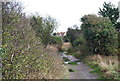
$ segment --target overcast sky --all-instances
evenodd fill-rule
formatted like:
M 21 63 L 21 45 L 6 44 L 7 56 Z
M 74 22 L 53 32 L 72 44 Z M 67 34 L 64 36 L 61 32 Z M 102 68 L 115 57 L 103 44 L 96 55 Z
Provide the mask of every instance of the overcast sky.
M 67 28 L 72 26 L 76 24 L 76 25 L 80 26 L 81 22 L 80 23 L 80 18 L 86 14 L 97 14 L 99 10 L 99 7 L 102 7 L 103 3 L 103 2 L 107 1 L 105 2 L 109 2 L 109 1 L 113 3 L 117 8 L 119 0 L 18 0 L 23 2 L 23 6 L 25 7 L 24 12 L 26 12 L 28 14 L 37 12 L 41 15 L 46 16 L 44 15 L 49 15 L 55 18 L 56 20 L 57 18 L 57 20 L 60 25 L 57 30 L 59 32 L 63 31 L 63 32 L 67 30 Z

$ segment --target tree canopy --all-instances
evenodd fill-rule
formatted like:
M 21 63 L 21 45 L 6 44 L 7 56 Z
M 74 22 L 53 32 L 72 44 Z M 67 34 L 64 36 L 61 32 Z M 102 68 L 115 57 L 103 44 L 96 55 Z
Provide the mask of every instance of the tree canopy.
M 92 53 L 97 53 L 107 55 L 112 54 L 111 50 L 116 48 L 117 46 L 117 33 L 114 26 L 112 25 L 111 21 L 107 18 L 102 17 L 98 17 L 95 15 L 88 14 L 90 15 L 86 15 L 81 18 L 82 23 L 81 28 L 85 38 L 87 42 L 87 46 L 90 47 Z
M 119 17 L 119 14 L 118 7 L 114 7 L 116 6 L 114 5 L 110 2 L 108 3 L 104 2 L 103 7 L 104 8 L 99 8 L 99 10 L 98 14 L 102 16 L 102 17 L 106 17 L 110 19 L 112 23 L 116 28 L 117 30 L 120 29 L 119 23 L 117 21 Z
M 46 47 L 50 42 L 51 36 L 54 30 L 57 28 L 58 24 L 55 19 L 54 19 L 49 16 L 45 18 L 43 17 L 37 16 L 33 16 L 31 19 L 31 24 L 32 28 L 36 31 L 36 36 L 40 38 L 42 42 L 45 46 Z

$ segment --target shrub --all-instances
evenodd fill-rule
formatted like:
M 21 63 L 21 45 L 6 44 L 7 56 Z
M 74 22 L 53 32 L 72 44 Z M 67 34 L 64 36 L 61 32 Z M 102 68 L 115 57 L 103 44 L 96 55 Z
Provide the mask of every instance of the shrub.
M 61 58 L 62 57 L 59 57 L 56 51 L 51 51 L 53 50 L 49 48 L 43 48 L 43 44 L 41 44 L 41 42 L 37 36 L 36 38 L 36 34 L 35 32 L 29 24 L 29 19 L 28 19 L 23 15 L 13 10 L 12 12 L 10 8 L 17 8 L 20 6 L 18 5 L 17 5 L 18 7 L 13 7 L 17 4 L 7 2 L 9 3 L 3 3 L 3 34 L 3 42 L 2 49 L 6 49 L 4 51 L 2 50 L 0 51 L 3 55 L 2 65 L 3 65 L 2 71 L 3 79 L 43 79 L 41 78 L 48 79 L 56 79 L 65 78 L 65 76 L 63 72 L 66 72 L 64 65 L 62 64 L 63 62 Z M 9 8 L 7 8 L 8 7 L 9 5 Z M 6 19 L 7 18 L 9 19 Z
M 61 46 L 62 45 L 62 41 L 61 37 L 53 36 L 52 36 L 50 40 L 50 44 L 59 45 Z
M 50 41 L 50 45 L 55 45 L 57 47 L 58 51 L 61 51 L 62 50 L 61 45 L 62 47 L 63 42 L 61 38 L 62 37 L 52 36 L 51 37 L 49 43 Z
M 80 56 L 85 56 L 89 54 L 89 47 L 88 49 L 86 41 L 83 35 L 81 33 L 80 35 L 75 41 L 74 39 L 73 46 L 75 47 L 71 49 L 71 52 L 74 48 L 74 51 L 73 53 L 77 51 L 81 51 L 80 52 L 77 56 L 79 55 Z M 69 50 L 70 52 L 70 49 Z
M 90 48 L 91 54 L 98 54 L 109 55 L 113 54 L 111 50 L 112 49 L 116 49 L 118 46 L 117 38 L 118 34 L 111 22 L 108 18 L 100 17 L 95 16 L 97 15 L 85 15 L 85 16 L 81 18 L 82 24 L 81 28 L 84 36 L 87 43 L 87 46 Z
M 74 41 L 75 40 L 80 36 L 81 30 L 80 31 L 77 27 L 76 29 L 74 28 L 68 28 L 67 33 L 66 31 L 66 36 L 69 40 L 72 46 L 75 46 L 73 45 Z M 74 27 L 74 26 L 73 25 L 73 27 Z

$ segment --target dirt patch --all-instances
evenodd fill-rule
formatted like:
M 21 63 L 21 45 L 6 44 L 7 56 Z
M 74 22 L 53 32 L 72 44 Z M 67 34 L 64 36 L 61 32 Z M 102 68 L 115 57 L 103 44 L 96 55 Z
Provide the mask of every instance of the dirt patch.
M 62 47 L 61 48 L 65 50 L 66 50 L 71 47 L 71 45 L 68 41 L 68 43 L 63 43 Z

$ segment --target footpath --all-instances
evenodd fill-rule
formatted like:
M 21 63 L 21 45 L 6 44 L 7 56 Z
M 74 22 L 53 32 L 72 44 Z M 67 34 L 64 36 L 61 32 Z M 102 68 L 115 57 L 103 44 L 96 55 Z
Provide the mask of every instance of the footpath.
M 74 71 L 72 72 L 70 72 L 69 80 L 70 79 L 97 79 L 98 75 L 90 73 L 90 71 L 94 70 L 92 69 L 86 65 L 82 62 L 79 62 L 79 60 L 75 58 L 75 57 L 71 55 L 67 55 L 63 52 L 61 55 L 61 57 L 66 58 L 68 58 L 70 60 L 66 62 L 65 63 L 68 68 L 68 71 L 70 69 Z M 71 63 L 77 63 L 75 65 L 73 64 L 68 64 Z

